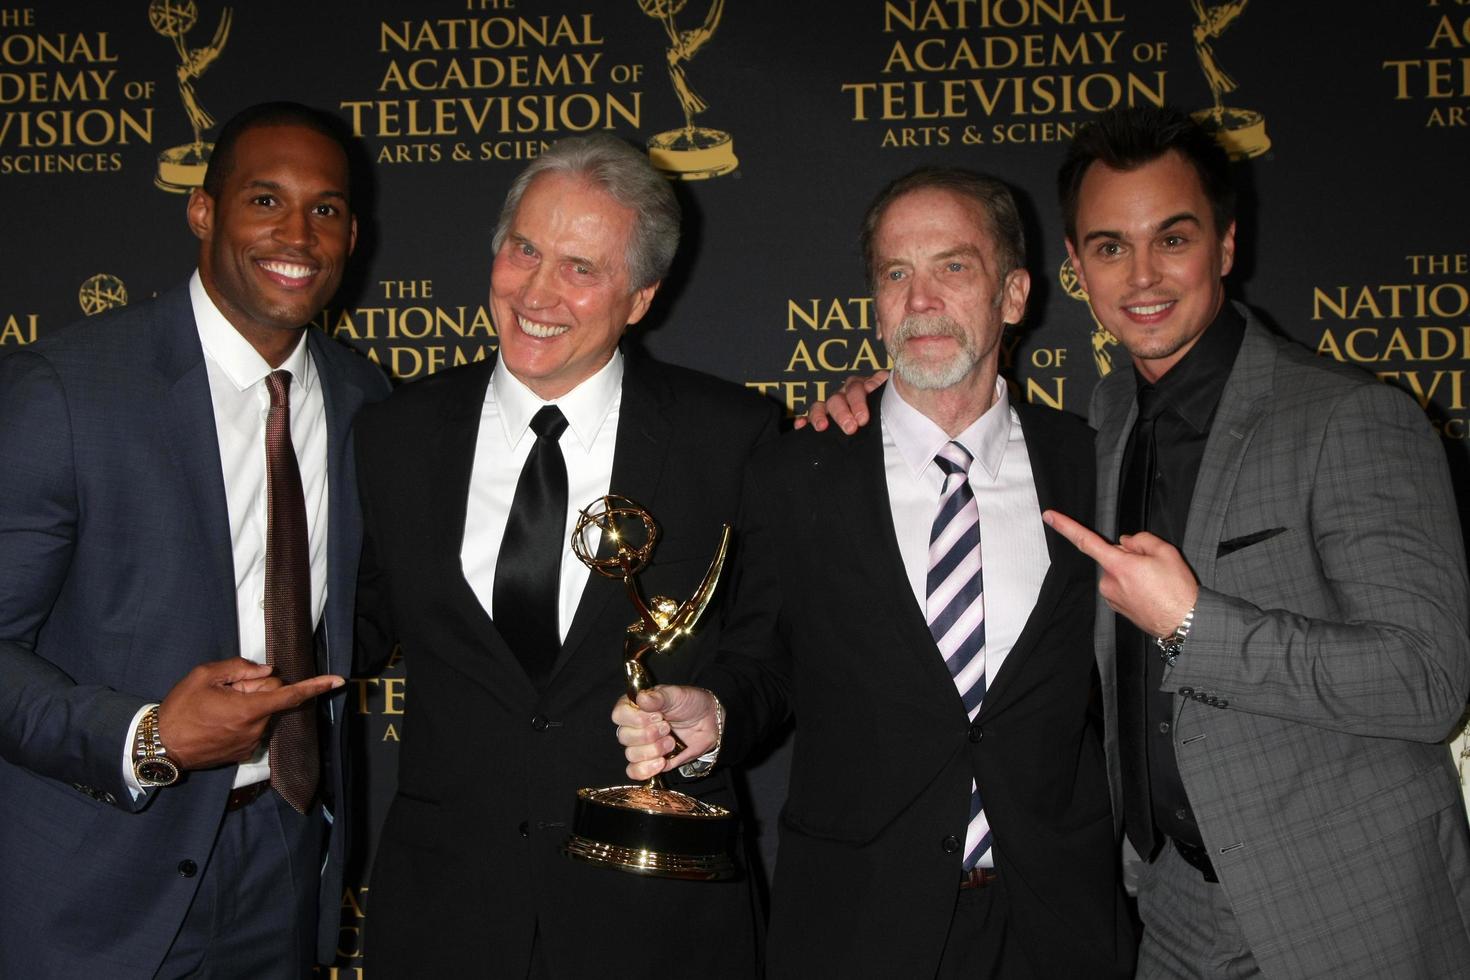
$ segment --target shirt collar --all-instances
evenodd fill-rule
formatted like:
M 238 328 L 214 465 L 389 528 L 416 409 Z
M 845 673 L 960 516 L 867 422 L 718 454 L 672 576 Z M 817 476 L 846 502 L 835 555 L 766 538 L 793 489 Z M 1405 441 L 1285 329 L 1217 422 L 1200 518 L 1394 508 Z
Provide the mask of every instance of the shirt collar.
M 549 401 L 543 400 L 510 372 L 503 359 L 497 360 L 486 397 L 494 399 L 507 445 L 515 447 L 526 432 L 535 413 L 544 406 L 554 404 L 560 408 L 581 447 L 590 448 L 599 431 L 620 396 L 624 370 L 624 359 L 621 351 L 615 351 L 608 363 L 565 395 Z
M 1190 350 L 1153 386 L 1157 392 L 1161 411 L 1172 410 L 1198 433 L 1207 432 L 1244 336 L 1245 320 L 1231 302 L 1224 301 L 1216 317 Z M 1138 390 L 1149 384 L 1135 371 Z
M 952 439 L 942 428 L 903 399 L 893 384 L 884 386 L 881 407 L 882 423 L 911 472 L 917 480 L 947 442 L 959 442 L 977 461 L 991 483 L 997 478 L 1011 432 L 1012 420 L 1007 383 L 1003 378 L 996 377 L 994 403 L 981 417 Z
M 190 280 L 190 298 L 197 330 L 203 350 L 238 391 L 243 391 L 260 382 L 274 370 L 227 319 L 210 298 L 197 269 Z M 290 372 L 303 393 L 309 391 L 315 382 L 315 368 L 307 348 L 304 329 L 299 342 L 279 368 Z

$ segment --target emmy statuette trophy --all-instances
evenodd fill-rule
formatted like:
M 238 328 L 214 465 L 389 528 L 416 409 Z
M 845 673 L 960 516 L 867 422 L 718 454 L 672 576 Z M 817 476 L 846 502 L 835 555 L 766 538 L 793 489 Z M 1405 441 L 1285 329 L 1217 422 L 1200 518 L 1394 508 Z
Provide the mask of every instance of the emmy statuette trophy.
M 643 784 L 579 790 L 572 832 L 561 850 L 571 858 L 631 873 L 689 880 L 713 880 L 731 877 L 736 872 L 731 853 L 736 822 L 732 812 L 663 786 L 658 775 Z M 638 616 L 625 635 L 624 662 L 629 700 L 654 683 L 642 661 L 649 652 L 669 653 L 678 642 L 687 637 L 712 598 L 727 552 L 732 530 L 726 525 L 711 565 L 694 594 L 682 604 L 672 597 L 656 596 L 645 602 L 637 584 L 636 575 L 648 565 L 658 538 L 658 528 L 649 512 L 625 497 L 608 494 L 581 510 L 570 544 L 579 560 L 596 574 L 621 579 Z M 589 544 L 589 532 L 598 529 L 604 539 L 600 557 Z M 676 753 L 685 745 L 675 735 Z
M 694 126 L 694 116 L 708 109 L 708 103 L 689 85 L 684 67 L 713 35 L 722 15 L 725 0 L 712 0 L 701 27 L 680 31 L 674 19 L 684 8 L 687 0 L 636 0 L 643 13 L 660 21 L 670 42 L 665 54 L 670 80 L 684 113 L 685 127 L 656 134 L 648 140 L 650 162 L 667 177 L 688 180 L 708 179 L 733 171 L 738 164 L 730 134 L 716 129 Z
M 168 148 L 159 153 L 155 184 L 158 188 L 173 193 L 185 193 L 194 187 L 202 185 L 213 144 L 205 142 L 203 133 L 215 124 L 215 120 L 199 101 L 192 85 L 219 56 L 228 38 L 232 19 L 232 9 L 225 7 L 210 44 L 190 50 L 184 37 L 197 23 L 198 11 L 194 0 L 151 0 L 148 12 L 150 24 L 157 33 L 172 39 L 180 60 L 176 73 L 179 93 L 193 130 L 194 142 Z
M 1224 95 L 1235 91 L 1239 86 L 1216 60 L 1210 41 L 1219 38 L 1243 12 L 1250 0 L 1229 0 L 1208 7 L 1203 0 L 1190 0 L 1196 21 L 1192 34 L 1196 55 L 1213 96 L 1213 107 L 1192 113 L 1193 118 L 1212 134 L 1216 141 L 1232 159 L 1252 158 L 1265 153 L 1271 145 L 1263 115 L 1255 110 L 1226 106 L 1223 100 Z
M 1101 323 L 1091 306 L 1088 294 L 1082 285 L 1069 257 L 1063 261 L 1058 271 L 1058 281 L 1068 297 L 1086 304 L 1093 322 L 1090 343 L 1096 369 L 1099 377 L 1106 377 L 1113 369 L 1113 348 L 1119 344 L 1118 338 Z

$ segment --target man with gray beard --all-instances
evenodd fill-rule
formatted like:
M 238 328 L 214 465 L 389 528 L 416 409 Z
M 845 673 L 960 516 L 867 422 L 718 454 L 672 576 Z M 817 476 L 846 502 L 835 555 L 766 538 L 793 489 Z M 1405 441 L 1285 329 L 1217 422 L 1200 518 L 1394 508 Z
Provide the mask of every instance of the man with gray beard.
M 1090 978 L 1130 974 L 1134 949 L 1115 870 L 1112 822 L 1099 728 L 1088 716 L 1096 684 L 1091 642 L 1093 572 L 1071 545 L 1041 522 L 1044 508 L 1092 508 L 1092 440 L 1081 420 L 1012 400 L 998 372 L 1001 332 L 1024 315 L 1030 283 L 1016 203 L 1003 183 L 967 171 L 929 169 L 903 176 L 879 194 L 863 222 L 862 244 L 882 337 L 896 367 L 875 403 L 878 422 L 852 436 L 801 430 L 757 452 L 747 473 L 734 600 L 716 661 L 689 686 L 663 685 L 612 712 L 633 779 L 644 779 L 698 758 L 738 764 L 772 727 L 794 713 L 797 731 L 772 899 L 768 962 L 770 976 Z

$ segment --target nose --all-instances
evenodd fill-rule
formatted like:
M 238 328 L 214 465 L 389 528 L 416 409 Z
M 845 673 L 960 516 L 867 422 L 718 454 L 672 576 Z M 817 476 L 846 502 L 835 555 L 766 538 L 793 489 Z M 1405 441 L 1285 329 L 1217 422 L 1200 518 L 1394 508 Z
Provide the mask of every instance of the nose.
M 528 273 L 522 284 L 520 298 L 523 305 L 530 309 L 542 309 L 555 306 L 557 301 L 553 279 L 554 270 L 551 263 L 543 261 Z
M 929 313 L 942 309 L 943 302 L 932 276 L 925 272 L 915 271 L 908 280 L 905 307 L 908 312 L 917 313 Z
M 1136 287 L 1147 287 L 1157 282 L 1160 277 L 1156 257 L 1150 248 L 1137 248 L 1132 253 L 1129 270 L 1129 283 Z
M 282 213 L 275 226 L 274 237 L 283 244 L 299 247 L 309 246 L 315 241 L 315 233 L 308 210 L 296 208 L 283 208 Z

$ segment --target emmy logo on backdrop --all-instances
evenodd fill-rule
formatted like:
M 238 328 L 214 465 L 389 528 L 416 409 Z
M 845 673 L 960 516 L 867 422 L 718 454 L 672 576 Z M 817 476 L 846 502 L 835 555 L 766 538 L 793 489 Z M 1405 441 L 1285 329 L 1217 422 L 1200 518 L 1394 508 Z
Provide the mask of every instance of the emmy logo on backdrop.
M 151 0 L 148 11 L 150 25 L 158 33 L 172 39 L 180 60 L 176 73 L 180 95 L 193 130 L 194 142 L 169 148 L 160 153 L 155 185 L 166 192 L 183 193 L 202 184 L 213 144 L 204 141 L 204 132 L 215 124 L 215 120 L 199 101 L 192 85 L 218 57 L 225 45 L 231 25 L 232 11 L 227 7 L 223 10 L 212 40 L 207 46 L 191 49 L 185 43 L 185 36 L 197 23 L 198 11 L 194 0 Z
M 694 126 L 694 116 L 708 109 L 708 104 L 690 87 L 683 67 L 713 35 L 723 11 L 724 0 L 713 0 L 700 28 L 680 31 L 674 17 L 685 8 L 686 0 L 637 0 L 641 11 L 662 23 L 670 43 L 665 56 L 671 83 L 684 112 L 685 127 L 660 133 L 648 139 L 649 157 L 654 166 L 670 178 L 689 180 L 705 179 L 725 174 L 735 169 L 738 164 L 730 134 L 719 130 Z
M 1192 32 L 1195 51 L 1208 84 L 1213 94 L 1214 107 L 1194 112 L 1193 117 L 1212 133 L 1217 141 L 1233 159 L 1256 157 L 1266 152 L 1271 146 L 1264 117 L 1258 111 L 1224 106 L 1223 96 L 1238 89 L 1237 83 L 1216 61 L 1210 41 L 1219 38 L 1244 10 L 1249 0 L 1233 0 L 1207 7 L 1202 0 L 1190 0 L 1197 21 Z
M 657 775 L 643 784 L 578 790 L 572 833 L 561 849 L 571 858 L 631 873 L 691 880 L 713 880 L 731 877 L 736 871 L 731 853 L 735 827 L 735 816 L 728 810 L 663 786 Z M 571 542 L 576 557 L 594 573 L 621 580 L 639 618 L 625 630 L 624 663 L 629 700 L 654 683 L 643 661 L 649 652 L 667 654 L 688 635 L 712 599 L 728 550 L 732 530 L 725 524 L 713 562 L 692 596 L 682 603 L 671 597 L 655 596 L 645 601 L 637 584 L 637 574 L 648 565 L 658 538 L 658 528 L 649 512 L 624 496 L 606 495 L 581 510 Z M 595 546 L 594 530 L 600 532 L 602 547 Z M 685 747 L 675 735 L 676 753 Z
M 1113 369 L 1113 348 L 1119 344 L 1118 338 L 1102 324 L 1091 307 L 1089 295 L 1083 287 L 1069 258 L 1063 260 L 1058 273 L 1058 282 L 1068 297 L 1087 304 L 1093 323 L 1091 335 L 1091 350 L 1099 377 L 1106 377 Z
M 78 302 L 85 316 L 90 317 L 110 309 L 126 306 L 128 302 L 128 294 L 125 285 L 121 279 L 111 274 L 99 273 L 88 278 L 81 285 L 78 292 Z

